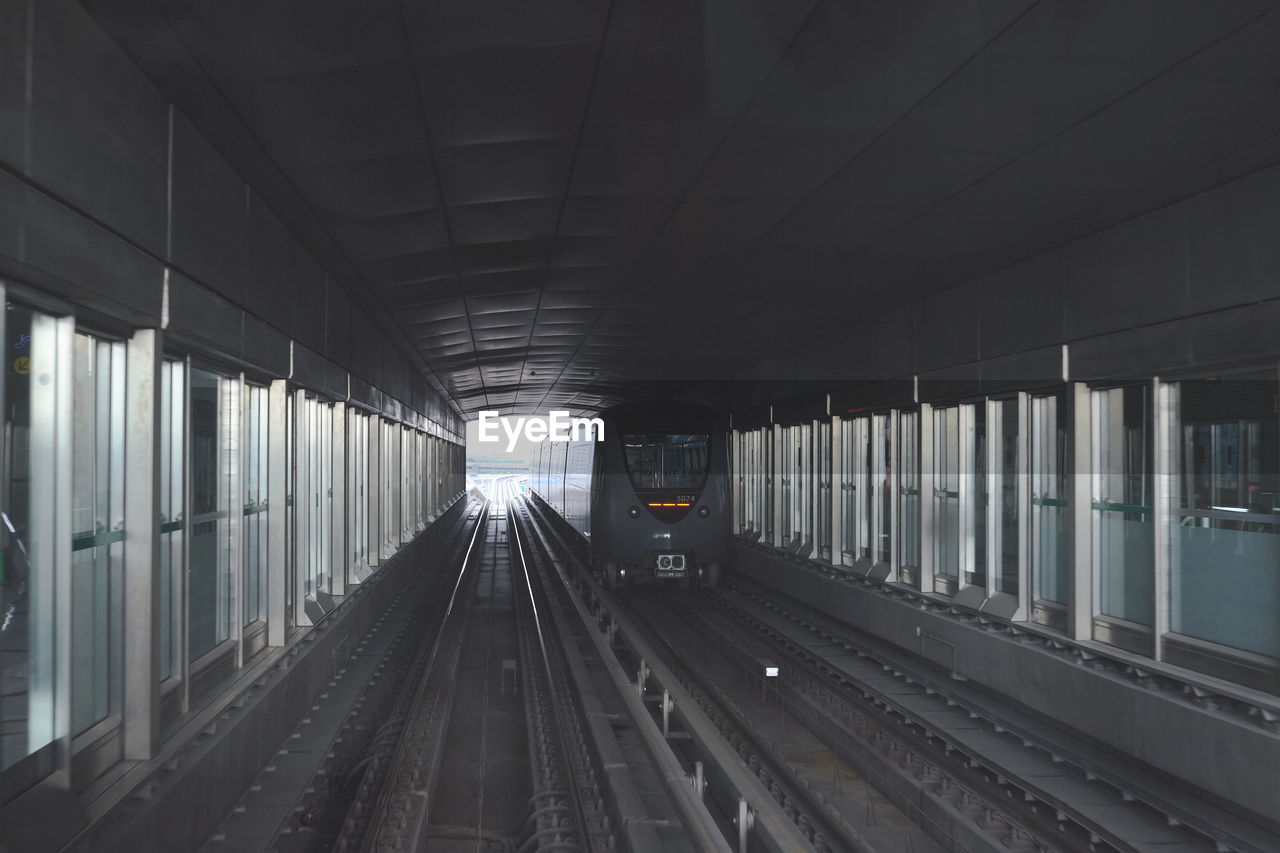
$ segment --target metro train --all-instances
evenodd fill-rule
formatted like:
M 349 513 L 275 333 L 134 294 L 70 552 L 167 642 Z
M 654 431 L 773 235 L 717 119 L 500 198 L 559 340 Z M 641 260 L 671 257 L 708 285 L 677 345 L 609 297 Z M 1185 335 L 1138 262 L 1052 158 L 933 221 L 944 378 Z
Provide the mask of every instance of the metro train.
M 538 498 L 575 532 L 594 572 L 606 586 L 615 587 L 632 583 L 669 581 L 715 586 L 731 553 L 731 516 L 727 419 L 712 409 L 684 402 L 639 402 L 619 405 L 600 413 L 603 437 L 598 441 L 542 441 L 535 456 L 532 488 Z

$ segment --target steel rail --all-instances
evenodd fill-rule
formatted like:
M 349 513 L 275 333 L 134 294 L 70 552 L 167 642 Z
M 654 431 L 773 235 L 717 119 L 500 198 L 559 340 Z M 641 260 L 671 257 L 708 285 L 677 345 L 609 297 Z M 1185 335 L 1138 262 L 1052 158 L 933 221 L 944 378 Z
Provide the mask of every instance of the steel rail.
M 1151 822 L 1186 832 L 1185 845 L 1201 844 L 1221 850 L 1260 851 L 1276 849 L 1274 835 L 1227 815 L 1192 814 L 1143 790 L 1141 784 L 1126 778 L 1125 770 L 1100 763 L 1094 749 L 1087 756 L 998 701 L 983 696 L 964 686 L 936 677 L 882 643 L 866 642 L 827 616 L 770 599 L 766 601 L 750 591 L 754 583 L 742 587 L 738 593 L 755 601 L 756 605 L 824 643 L 836 643 L 908 683 L 914 683 L 946 705 L 966 711 L 971 719 L 985 720 L 994 731 L 1016 739 L 1024 749 L 1037 751 L 1056 768 L 1075 768 L 1080 778 L 1113 788 L 1117 806 L 1145 810 Z M 1095 849 L 1100 843 L 1119 850 L 1137 849 L 1143 843 L 1126 840 L 1118 832 L 1045 789 L 1032 778 L 1024 778 L 1000 762 L 973 749 L 880 690 L 858 680 L 854 674 L 835 669 L 804 649 L 803 642 L 787 637 L 781 628 L 769 626 L 764 618 L 727 599 L 723 589 L 710 596 L 719 609 L 749 626 L 758 637 L 777 648 L 846 700 L 869 701 L 900 718 L 905 726 L 921 729 L 926 744 L 932 739 L 946 745 L 946 752 L 962 756 L 970 771 L 982 770 L 999 780 L 999 786 L 1015 786 L 1023 791 L 1023 797 L 1001 796 L 992 800 L 1006 805 L 1044 803 L 1052 809 L 1058 824 L 1068 822 L 1080 828 L 1080 848 Z M 1038 815 L 1013 810 L 1014 814 L 1030 824 L 1039 823 Z M 1044 833 L 1058 844 L 1065 843 L 1060 831 Z M 959 785 L 980 781 L 960 778 L 969 774 L 954 774 Z
M 727 784 L 750 808 L 754 825 L 753 834 L 768 850 L 780 853 L 816 852 L 814 846 L 738 753 L 724 740 L 715 724 L 642 636 L 636 625 L 622 613 L 614 598 L 585 571 L 578 571 L 579 581 L 587 586 L 596 601 L 603 602 L 613 622 L 615 636 L 619 636 L 645 664 L 650 674 L 675 700 L 675 714 Z M 641 685 L 631 684 L 630 688 L 636 692 Z M 563 548 L 563 540 L 553 533 Z
M 524 535 L 532 534 L 538 538 L 551 569 L 569 593 L 568 597 L 581 624 L 587 627 L 586 635 L 590 640 L 633 724 L 633 730 L 638 734 L 688 837 L 698 850 L 708 853 L 731 853 L 732 849 L 722 834 L 718 825 L 694 789 L 691 777 L 680 764 L 622 667 L 617 661 L 605 635 L 599 630 L 597 621 L 578 596 L 572 593 L 572 585 L 555 557 L 553 548 L 528 511 L 526 502 L 518 498 L 513 500 L 530 526 Z M 530 551 L 537 553 L 530 541 Z M 640 850 L 633 844 L 631 849 Z
M 448 724 L 449 709 L 447 701 L 440 717 L 439 703 L 426 701 L 428 689 L 433 685 L 442 648 L 447 645 L 448 656 L 455 665 L 461 648 L 460 642 L 445 643 L 449 631 L 457 626 L 457 619 L 451 620 L 481 532 L 486 527 L 492 502 L 486 501 L 482 507 L 430 651 L 408 702 L 409 711 L 403 724 L 365 833 L 361 839 L 359 849 L 363 853 L 388 850 L 419 850 L 423 845 L 429 822 L 429 809 L 438 770 L 438 749 L 426 758 L 427 766 L 422 768 L 424 750 L 412 748 L 411 740 L 421 735 L 430 723 L 432 714 L 437 714 L 437 737 L 441 737 Z
M 566 776 L 565 785 L 571 804 L 576 833 L 581 849 L 589 849 L 591 834 L 586 817 L 586 808 L 574 771 L 569 753 L 571 733 L 567 730 L 568 712 L 561 701 L 552 669 L 551 659 L 533 585 L 518 530 L 508 502 L 507 509 L 507 522 L 508 544 L 519 558 L 523 589 L 527 596 L 526 600 L 533 620 L 532 629 L 540 651 L 541 674 L 545 681 L 547 695 L 556 727 Z

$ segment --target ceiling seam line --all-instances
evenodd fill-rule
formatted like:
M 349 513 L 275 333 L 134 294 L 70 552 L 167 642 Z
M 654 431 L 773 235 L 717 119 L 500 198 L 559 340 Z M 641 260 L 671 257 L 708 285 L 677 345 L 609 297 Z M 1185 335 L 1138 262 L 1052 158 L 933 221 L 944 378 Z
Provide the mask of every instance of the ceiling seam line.
M 1014 27 L 1041 4 L 1042 0 L 1035 1 L 978 47 L 973 53 L 957 65 L 932 87 L 918 98 L 903 112 L 895 118 L 878 133 L 794 205 L 773 224 L 750 242 L 756 244 L 764 239 L 797 211 L 811 198 L 826 187 L 841 173 L 857 161 L 928 100 L 961 71 L 972 63 L 1007 32 Z
M 703 175 L 756 100 L 763 89 L 776 72 L 781 63 L 815 15 L 818 9 L 827 0 L 817 0 L 780 51 L 777 58 L 763 79 L 709 155 L 654 234 L 645 249 L 646 255 L 650 252 L 687 201 Z M 616 294 L 616 289 L 584 340 L 593 334 L 600 320 L 612 307 Z M 567 402 L 571 402 L 594 387 L 596 382 L 592 381 L 573 395 Z M 570 360 L 578 354 L 576 349 Z
M 995 176 L 1061 137 L 1146 88 L 1157 80 L 1237 35 L 1266 17 L 1277 14 L 1280 10 L 1274 7 L 1242 23 L 1231 31 L 1193 51 L 1109 100 L 1070 124 L 1015 155 L 1004 163 L 964 185 L 844 256 L 841 260 L 850 260 L 979 184 Z
M 302 207 L 314 220 L 316 225 L 332 245 L 335 251 L 346 262 L 358 284 L 362 285 L 367 296 L 377 305 L 381 305 L 393 333 L 398 333 L 406 347 L 402 353 L 416 357 L 421 363 L 422 375 L 433 387 L 447 398 L 452 399 L 443 382 L 437 376 L 391 316 L 386 306 L 382 304 L 375 291 L 364 281 L 357 268 L 342 246 L 333 236 L 289 176 L 272 155 L 227 94 L 216 82 L 163 12 L 152 0 L 148 0 L 148 4 L 169 30 L 213 91 L 220 97 L 267 160 L 295 196 Z M 285 225 L 286 229 L 310 256 L 311 250 Z M 245 180 L 245 185 L 251 192 L 255 192 L 253 187 Z M 266 204 L 266 198 L 258 194 L 259 198 Z M 233 166 L 238 178 L 244 179 Z M 324 272 L 331 275 L 332 271 L 324 268 Z M 335 278 L 347 290 L 341 279 Z M 268 206 L 274 216 L 275 211 Z M 319 259 L 312 256 L 319 264 Z M 355 292 L 348 294 L 354 297 Z
M 683 207 L 707 170 L 755 103 L 763 90 L 773 78 L 783 61 L 794 46 L 819 9 L 828 0 L 817 0 L 782 48 L 773 64 L 756 89 L 735 117 L 733 122 L 704 162 L 658 230 L 650 244 L 650 249 L 655 245 Z
M 594 101 L 600 72 L 604 57 L 616 1 L 610 0 L 602 26 L 600 39 L 590 84 L 579 125 L 577 137 L 554 229 L 552 235 L 543 277 L 543 286 L 539 291 L 529 334 L 512 404 L 513 409 L 519 405 L 519 398 L 528 357 L 541 308 L 541 303 L 549 281 L 552 261 L 570 194 L 591 108 Z M 548 384 L 547 390 L 534 408 L 535 413 L 541 408 L 547 397 L 559 382 L 565 371 L 578 355 L 582 346 L 598 326 L 599 320 L 612 304 L 613 296 L 566 361 L 555 378 Z
M 1147 215 L 1163 210 L 1236 181 L 1275 167 L 1276 163 L 1267 163 L 1255 167 L 1230 180 L 1197 191 L 1189 195 L 1163 204 L 1137 215 L 1056 243 L 1052 246 L 1020 259 L 984 270 L 960 281 L 949 284 L 922 297 L 926 299 L 978 280 L 992 273 L 1026 261 Z M 1109 203 L 1106 207 L 1114 207 L 1161 186 L 1175 182 L 1199 170 L 1280 138 L 1280 131 L 1217 159 L 1185 170 L 1176 175 L 1152 184 Z M 762 355 L 753 364 L 794 351 L 800 344 L 780 346 Z M 998 252 L 1011 252 L 1036 238 L 1031 237 L 1001 248 Z M 920 299 L 893 305 L 875 315 L 873 319 L 891 311 L 910 306 Z M 819 331 L 811 340 L 823 340 L 840 335 L 839 331 Z M 744 320 L 766 312 L 767 308 L 763 308 L 741 315 Z M 1069 222 L 1054 227 L 1069 227 Z M 1071 222 L 1079 222 L 1082 218 L 1078 217 Z
M 1228 40 L 1265 18 L 1280 12 L 1280 7 L 1274 6 L 1243 22 L 1237 27 L 1181 58 L 1098 107 L 1086 115 L 1024 151 L 987 173 L 977 178 L 863 245 L 822 266 L 814 274 L 819 277 L 863 255 L 867 250 L 955 198 L 1105 111 L 1137 93 L 1168 73 Z M 1201 164 L 1177 175 L 1140 189 L 1110 203 L 1117 204 L 1181 177 L 1205 165 Z M 743 316 L 743 320 L 769 312 L 777 303 L 777 299 L 766 302 L 754 311 Z M 1171 202 L 1139 215 L 1145 215 L 1177 202 Z M 1273 134 L 1246 147 L 1262 143 L 1277 135 Z M 1098 230 L 1104 230 L 1129 220 L 1122 221 Z M 1066 242 L 1072 242 L 1090 235 L 1086 234 Z M 1033 235 L 1022 242 L 1033 240 L 1037 235 Z M 1016 248 L 1016 244 L 1004 250 Z M 953 286 L 960 286 L 966 282 L 961 282 Z M 1060 222 L 1056 227 L 1064 227 Z
M 988 39 L 975 51 L 926 92 L 863 147 L 836 169 L 816 187 L 761 234 L 748 242 L 749 247 L 756 245 L 801 207 L 808 200 L 864 154 L 964 68 L 974 61 L 992 44 L 1033 10 L 1040 5 L 1041 0 L 1036 0 Z M 767 302 L 768 307 L 772 308 L 775 303 Z M 744 315 L 741 319 L 760 313 Z M 612 306 L 612 299 L 605 311 Z
M 480 359 L 466 293 L 458 263 L 453 231 L 443 186 L 441 182 L 438 161 L 423 94 L 422 83 L 408 29 L 401 0 L 396 0 L 396 10 L 403 46 L 405 50 L 429 156 L 449 248 L 449 255 L 472 343 L 472 350 L 475 355 L 475 370 L 479 377 L 487 408 L 489 402 L 483 375 L 480 370 Z

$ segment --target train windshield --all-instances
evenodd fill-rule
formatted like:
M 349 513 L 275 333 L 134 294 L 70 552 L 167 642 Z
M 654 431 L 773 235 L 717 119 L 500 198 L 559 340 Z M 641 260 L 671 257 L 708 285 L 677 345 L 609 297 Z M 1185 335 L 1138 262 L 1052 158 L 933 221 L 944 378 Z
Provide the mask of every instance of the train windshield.
M 656 489 L 698 489 L 702 487 L 708 471 L 710 434 L 624 434 L 622 437 L 627 468 L 634 487 L 639 490 Z

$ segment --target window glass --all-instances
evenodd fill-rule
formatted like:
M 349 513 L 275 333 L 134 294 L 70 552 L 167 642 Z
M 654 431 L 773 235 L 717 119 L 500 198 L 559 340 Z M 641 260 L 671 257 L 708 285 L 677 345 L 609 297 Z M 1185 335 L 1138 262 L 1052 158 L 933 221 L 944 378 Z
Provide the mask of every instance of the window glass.
M 245 442 L 243 525 L 243 624 L 249 625 L 266 619 L 266 596 L 268 529 L 267 481 L 268 473 L 268 391 L 265 387 L 245 386 L 244 428 Z
M 1032 398 L 1031 470 L 1032 478 L 1032 556 L 1034 572 L 1034 594 L 1036 598 L 1065 605 L 1069 598 L 1070 574 L 1071 521 L 1068 500 L 1068 452 L 1070 433 L 1065 394 Z
M 41 491 L 42 470 L 51 464 L 56 372 L 55 320 L 9 302 L 6 307 L 3 371 L 4 423 L 0 539 L 2 546 L 0 569 L 0 766 L 7 767 L 40 750 L 54 740 L 54 625 L 52 561 L 48 541 L 38 541 L 34 534 L 47 526 L 51 509 Z
M 873 496 L 876 538 L 874 560 L 887 563 L 891 560 L 892 540 L 891 531 L 892 515 L 890 502 L 892 493 L 891 446 L 892 435 L 891 418 L 887 415 L 878 415 L 873 418 L 872 474 Z
M 1280 424 L 1277 413 L 1277 383 L 1274 371 L 1219 379 L 1182 382 L 1177 388 L 1176 454 L 1180 467 L 1170 566 L 1170 624 L 1174 632 L 1273 658 L 1280 658 L 1280 514 Z
M 399 496 L 400 473 L 399 452 L 399 443 L 396 439 L 397 426 L 392 421 L 382 422 L 382 445 L 381 449 L 382 461 L 383 503 L 380 511 L 383 530 L 383 540 L 387 555 L 393 553 L 399 544 L 397 531 L 400 519 Z
M 1092 391 L 1095 470 L 1094 508 L 1096 529 L 1095 557 L 1098 568 L 1100 613 L 1150 626 L 1153 616 L 1153 586 L 1154 580 L 1153 491 L 1150 386 L 1142 385 Z
M 818 505 L 816 509 L 816 533 L 819 555 L 829 560 L 831 559 L 831 515 L 832 511 L 831 500 L 831 421 L 819 422 L 816 429 L 818 444 L 817 451 Z
M 368 538 L 367 469 L 367 433 L 368 417 L 352 411 L 350 421 L 349 439 L 351 446 L 348 463 L 350 473 L 347 493 L 352 507 L 349 520 L 351 563 L 353 571 L 349 580 L 358 581 L 364 569 L 368 567 L 367 542 Z
M 231 560 L 232 534 L 230 522 L 231 482 L 236 442 L 235 401 L 238 383 L 205 370 L 192 368 L 190 382 L 190 483 L 191 531 L 188 549 L 188 658 L 194 661 L 231 636 Z
M 182 597 L 181 574 L 184 566 L 185 516 L 185 365 L 180 361 L 164 360 L 161 371 L 161 448 L 160 452 L 161 482 L 161 554 L 161 609 L 160 634 L 161 680 L 179 676 L 181 671 L 181 627 Z
M 997 565 L 995 576 L 995 590 L 1016 597 L 1019 593 L 1019 527 L 1020 509 L 1018 491 L 1020 471 L 1019 462 L 1019 447 L 1020 427 L 1018 398 L 997 401 L 995 405 L 999 422 L 999 523 Z
M 710 434 L 624 434 L 622 438 L 625 451 L 625 462 L 634 487 L 639 490 L 660 489 L 700 489 L 705 482 L 709 463 Z
M 297 624 L 298 601 L 297 590 L 297 574 L 301 569 L 297 556 L 297 482 L 296 449 L 298 445 L 296 433 L 298 417 L 297 393 L 291 392 L 285 394 L 286 405 L 285 445 L 286 471 L 285 496 L 285 547 L 286 551 L 285 568 L 285 620 L 287 628 Z
M 124 539 L 123 507 L 124 345 L 99 341 L 85 334 L 76 334 L 73 352 L 72 509 L 71 517 L 72 555 L 72 732 L 76 735 L 109 715 L 118 698 L 112 679 L 113 661 L 119 661 L 119 621 Z
M 761 518 L 765 534 L 761 539 L 766 542 L 773 542 L 775 534 L 774 514 L 776 495 L 774 460 L 775 453 L 773 429 L 768 427 L 762 427 L 759 432 L 760 438 L 761 492 L 762 499 Z
M 874 490 L 869 486 L 870 422 L 869 418 L 856 418 L 843 421 L 842 469 L 842 531 L 844 552 L 850 556 L 845 562 L 850 563 L 864 557 L 870 557 L 870 508 L 874 505 L 870 495 Z
M 961 436 L 964 443 L 962 450 L 966 457 L 962 488 L 966 491 L 965 500 L 969 503 L 966 539 L 964 543 L 964 577 L 967 584 L 983 588 L 987 588 L 988 568 L 988 530 L 989 484 L 987 474 L 987 441 L 986 404 L 979 403 L 963 406 L 967 421 L 966 434 Z
M 900 566 L 918 569 L 920 562 L 919 543 L 920 509 L 919 478 L 918 464 L 919 442 L 916 412 L 902 412 L 899 417 L 898 467 L 899 493 L 899 532 Z M 918 584 L 918 575 L 913 571 L 910 576 Z
M 935 527 L 935 574 L 958 579 L 961 559 L 959 546 L 960 528 L 960 431 L 958 407 L 934 409 Z

